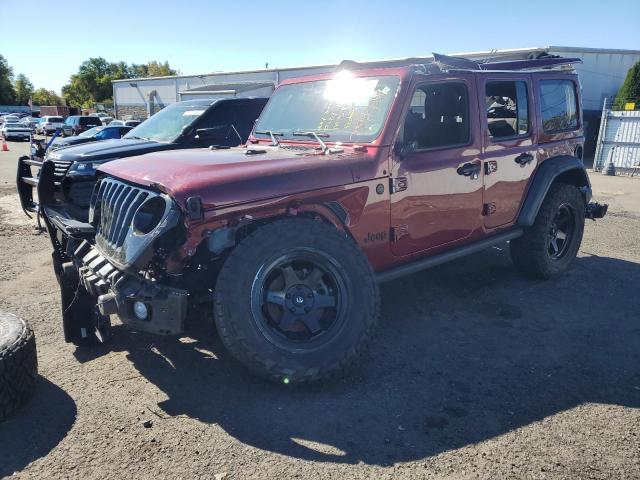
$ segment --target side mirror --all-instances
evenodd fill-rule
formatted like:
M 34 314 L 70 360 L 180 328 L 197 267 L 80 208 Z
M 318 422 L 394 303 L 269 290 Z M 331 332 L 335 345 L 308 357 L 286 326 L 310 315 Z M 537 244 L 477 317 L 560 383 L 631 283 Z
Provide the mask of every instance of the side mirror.
M 403 159 L 407 154 L 411 153 L 414 149 L 413 143 L 406 144 L 401 140 L 396 140 L 393 146 L 393 152 L 399 159 Z

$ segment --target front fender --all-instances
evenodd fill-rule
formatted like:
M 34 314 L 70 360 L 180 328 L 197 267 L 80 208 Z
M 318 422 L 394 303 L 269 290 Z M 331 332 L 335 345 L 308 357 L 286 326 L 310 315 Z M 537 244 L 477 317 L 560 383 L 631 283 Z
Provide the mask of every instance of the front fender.
M 591 186 L 583 162 L 575 156 L 559 156 L 543 161 L 534 173 L 534 177 L 531 182 L 517 220 L 518 225 L 524 227 L 529 227 L 533 225 L 539 210 L 552 184 L 557 181 L 562 181 L 576 186 L 582 193 L 586 204 L 591 200 Z

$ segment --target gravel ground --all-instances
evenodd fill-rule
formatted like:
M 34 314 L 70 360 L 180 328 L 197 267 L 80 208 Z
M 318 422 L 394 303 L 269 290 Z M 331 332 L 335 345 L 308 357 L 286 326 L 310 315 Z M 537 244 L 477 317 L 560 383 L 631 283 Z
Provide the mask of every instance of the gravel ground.
M 321 387 L 297 389 L 273 386 L 251 376 L 227 355 L 215 334 L 197 327 L 181 338 L 160 338 L 116 328 L 110 345 L 82 352 L 63 342 L 57 285 L 51 267 L 48 241 L 19 210 L 14 188 L 15 160 L 26 144 L 10 143 L 11 153 L 0 153 L 0 307 L 28 319 L 36 332 L 41 377 L 35 398 L 17 415 L 0 426 L 0 476 L 13 474 L 18 478 L 335 478 L 486 478 L 639 479 L 640 467 L 640 179 L 593 177 L 595 192 L 613 208 L 604 221 L 588 222 L 581 253 L 566 276 L 547 282 L 527 280 L 513 271 L 506 248 L 497 248 L 384 286 L 382 323 L 365 365 L 350 379 Z

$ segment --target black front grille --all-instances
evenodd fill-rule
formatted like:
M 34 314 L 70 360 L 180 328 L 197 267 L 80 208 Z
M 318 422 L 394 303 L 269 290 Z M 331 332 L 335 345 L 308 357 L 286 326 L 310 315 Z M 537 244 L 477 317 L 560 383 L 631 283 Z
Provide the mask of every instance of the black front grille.
M 54 174 L 54 180 L 58 182 L 62 181 L 73 162 L 71 161 L 64 161 L 56 159 L 51 159 L 55 165 Z
M 93 211 L 92 217 L 97 224 L 96 232 L 96 244 L 106 251 L 112 251 L 122 246 L 129 231 L 134 214 L 140 205 L 149 197 L 158 195 L 157 193 L 110 178 L 105 178 L 100 182 L 95 200 L 95 204 L 91 207 Z

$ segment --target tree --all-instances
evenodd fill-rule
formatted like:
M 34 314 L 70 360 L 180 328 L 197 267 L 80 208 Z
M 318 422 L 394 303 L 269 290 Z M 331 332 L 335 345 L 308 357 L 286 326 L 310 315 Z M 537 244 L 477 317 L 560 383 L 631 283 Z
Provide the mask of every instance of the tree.
M 4 57 L 0 54 L 0 104 L 12 105 L 15 104 L 16 99 L 16 95 L 13 83 L 13 71 Z
M 111 63 L 101 57 L 95 57 L 83 62 L 80 66 L 78 72 L 70 77 L 69 83 L 63 87 L 62 92 L 63 96 L 69 105 L 80 106 L 90 109 L 94 103 L 108 103 L 112 98 L 112 87 L 111 82 L 114 80 L 137 77 L 176 75 L 177 71 L 172 69 L 167 62 L 150 61 L 146 64 L 133 64 L 129 66 L 126 62 L 119 62 Z
M 615 101 L 616 107 L 621 108 L 628 102 L 634 102 L 640 105 L 640 61 L 638 61 L 629 69 L 624 82 L 617 94 Z
M 36 105 L 51 105 L 55 106 L 64 104 L 63 99 L 52 90 L 47 90 L 43 88 L 39 88 L 33 92 L 32 97 L 33 103 Z
M 129 76 L 125 78 L 144 77 L 152 77 L 178 75 L 178 71 L 171 68 L 168 62 L 160 62 L 153 60 L 155 61 L 150 61 L 146 64 L 132 64 L 129 70 Z
M 15 84 L 16 101 L 17 105 L 28 105 L 29 98 L 31 97 L 34 91 L 33 85 L 24 74 L 19 74 L 16 79 Z

